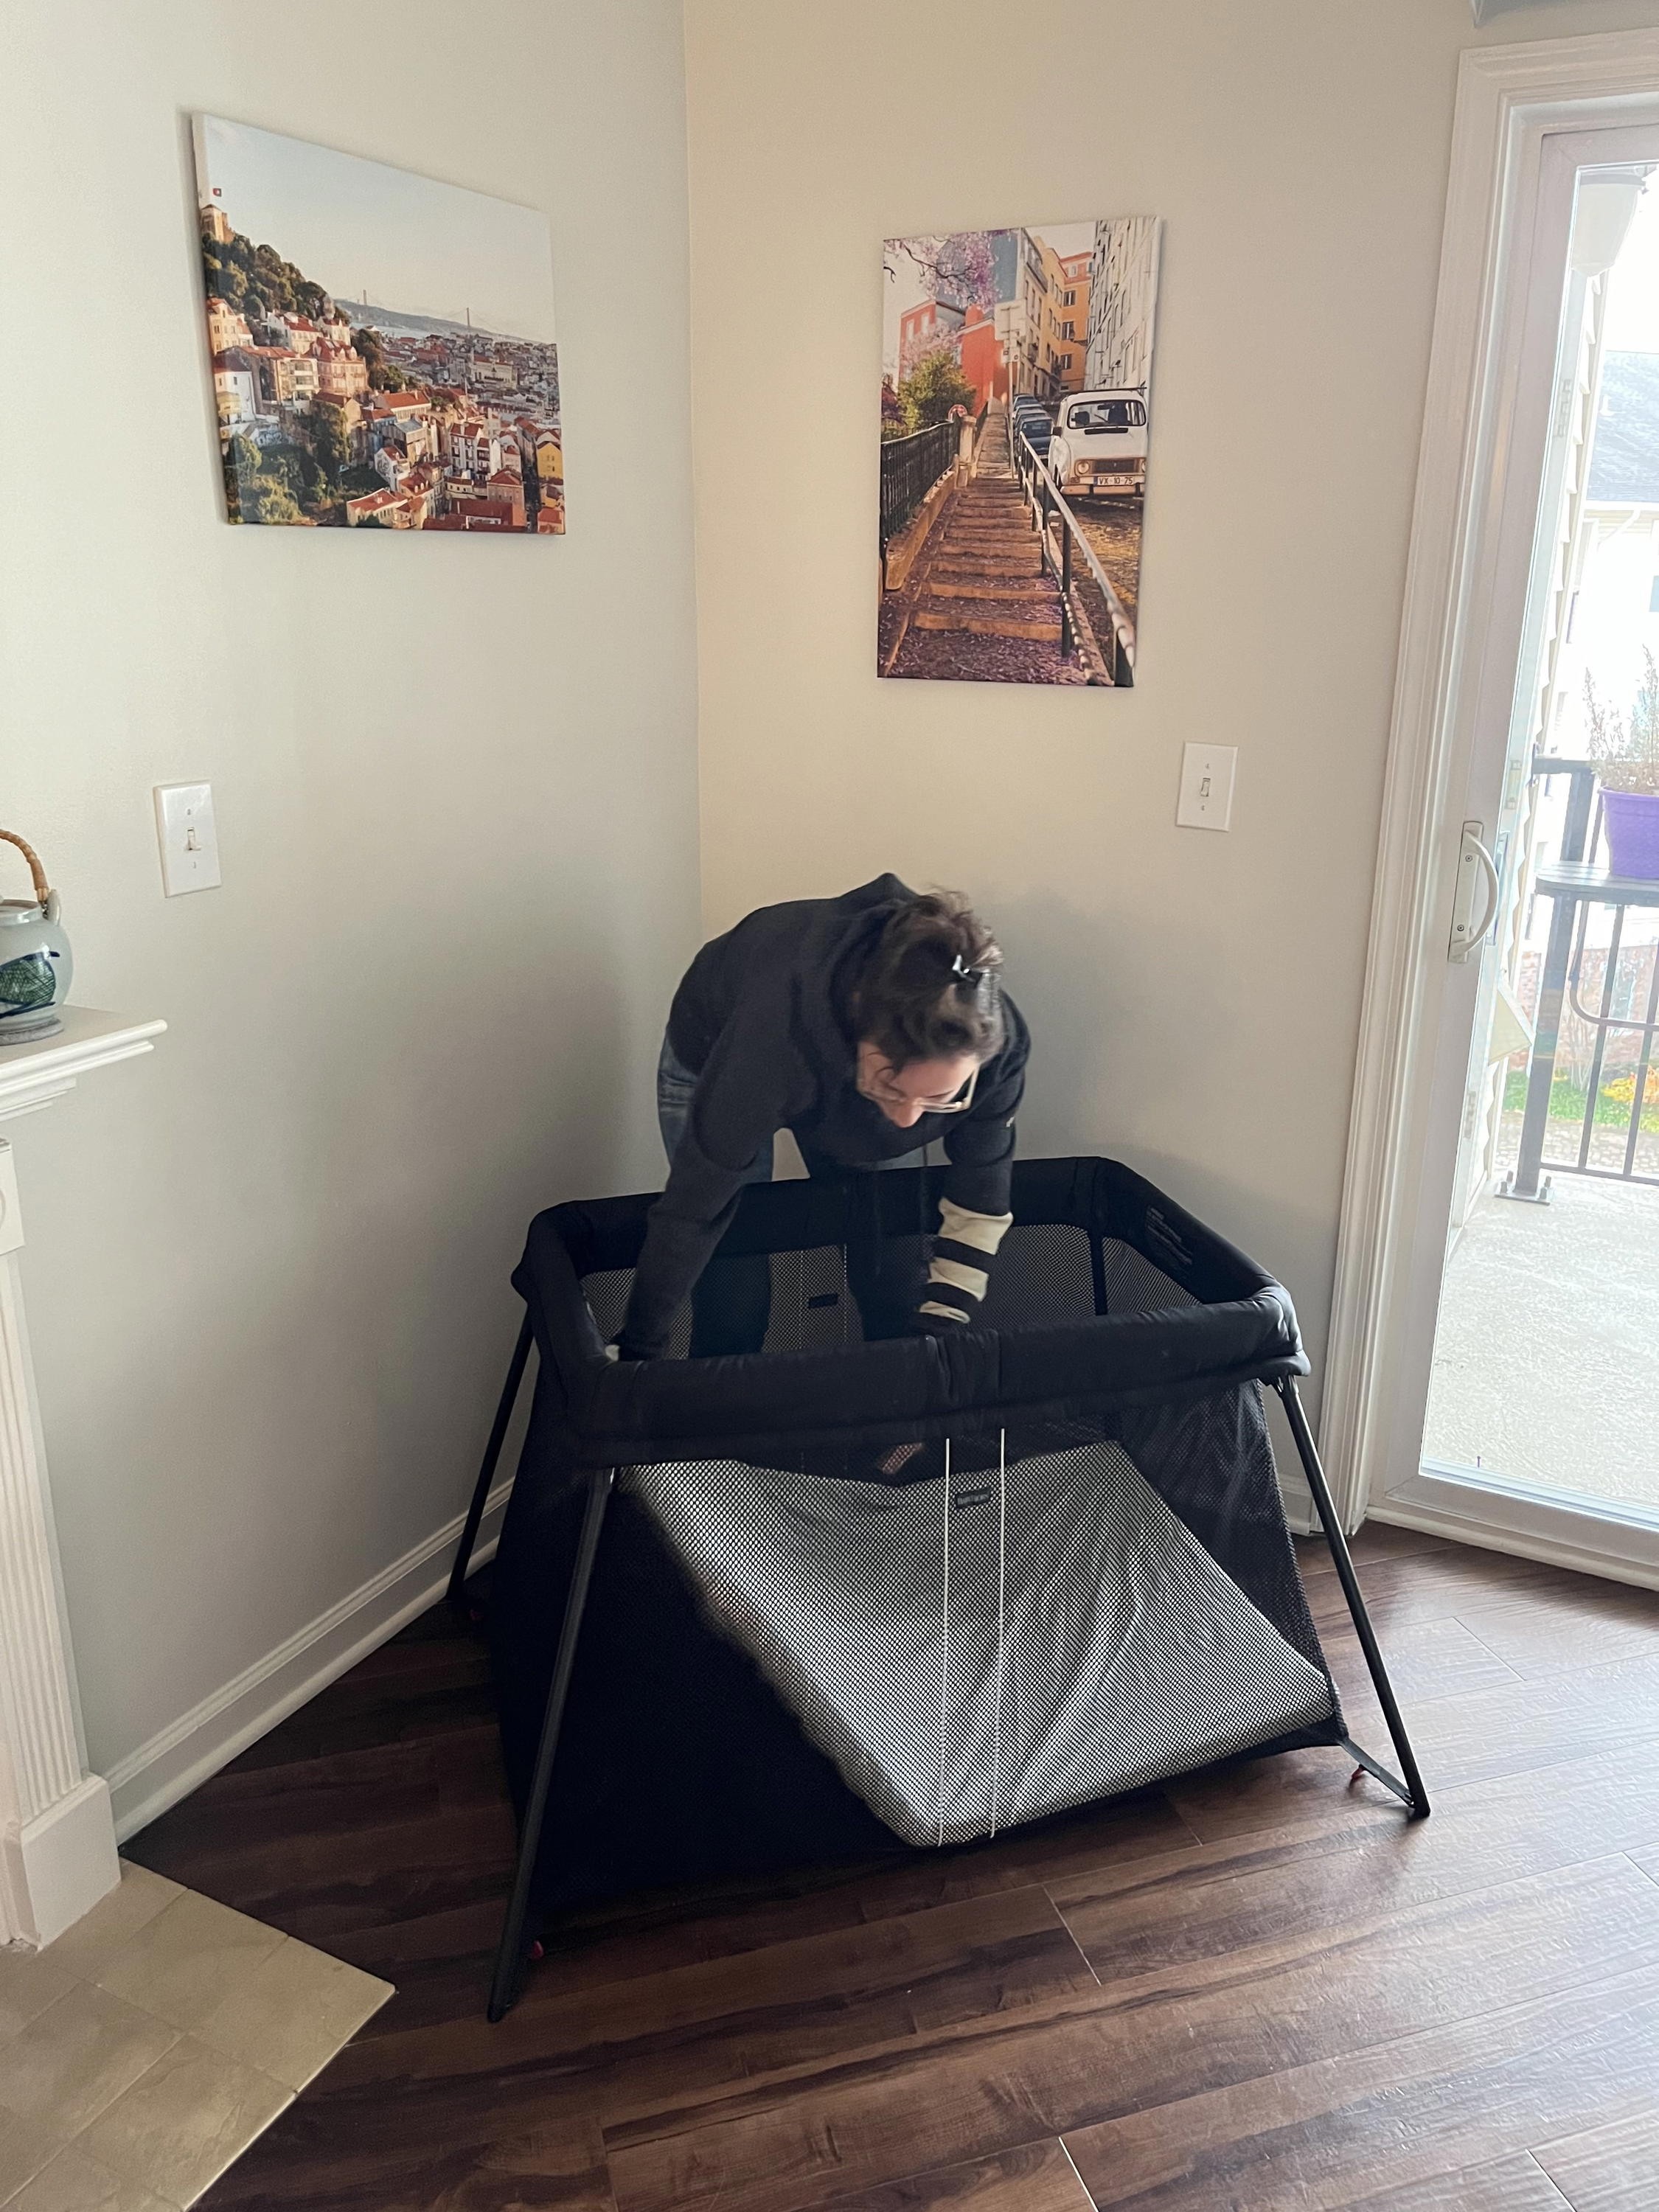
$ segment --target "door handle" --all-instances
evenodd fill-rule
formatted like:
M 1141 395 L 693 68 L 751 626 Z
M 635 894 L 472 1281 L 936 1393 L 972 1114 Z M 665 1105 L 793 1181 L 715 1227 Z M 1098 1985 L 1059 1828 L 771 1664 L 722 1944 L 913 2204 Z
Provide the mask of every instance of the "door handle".
M 1483 823 L 1470 819 L 1462 824 L 1448 958 L 1454 962 L 1467 962 L 1486 935 L 1497 915 L 1500 896 L 1499 874 L 1494 859 L 1482 840 Z M 1472 919 L 1478 884 L 1483 884 L 1487 896 L 1478 924 Z

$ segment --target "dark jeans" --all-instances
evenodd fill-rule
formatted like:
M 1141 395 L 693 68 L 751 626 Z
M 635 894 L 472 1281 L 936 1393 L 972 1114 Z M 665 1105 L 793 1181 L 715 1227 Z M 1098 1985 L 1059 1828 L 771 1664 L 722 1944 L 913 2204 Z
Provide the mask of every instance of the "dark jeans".
M 711 1259 L 692 1291 L 691 1358 L 757 1352 L 763 1346 L 770 1317 L 771 1274 L 768 1255 Z M 867 1208 L 870 1234 L 848 1239 L 846 1269 L 866 1342 L 907 1334 L 918 1303 L 926 1265 L 923 1237 L 882 1239 L 875 1231 L 873 1206 Z M 678 1059 L 665 1035 L 657 1071 L 659 1125 L 671 1165 L 685 1130 L 696 1079 Z M 924 1159 L 923 1151 L 860 1169 L 836 1162 L 798 1138 L 804 1163 L 814 1179 L 861 1181 L 879 1169 L 919 1166 Z M 743 1174 L 744 1183 L 770 1182 L 774 1171 L 770 1139 Z

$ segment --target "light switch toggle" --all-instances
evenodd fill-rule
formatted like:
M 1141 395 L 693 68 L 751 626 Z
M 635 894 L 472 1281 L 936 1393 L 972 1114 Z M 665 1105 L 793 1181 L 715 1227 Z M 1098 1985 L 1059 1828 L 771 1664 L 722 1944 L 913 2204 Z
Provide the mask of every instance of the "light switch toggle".
M 204 782 L 161 786 L 154 788 L 156 818 L 165 892 L 170 896 L 219 886 L 222 881 L 210 784 Z
M 1185 746 L 1176 817 L 1177 825 L 1220 831 L 1229 830 L 1237 755 L 1237 747 L 1188 742 Z

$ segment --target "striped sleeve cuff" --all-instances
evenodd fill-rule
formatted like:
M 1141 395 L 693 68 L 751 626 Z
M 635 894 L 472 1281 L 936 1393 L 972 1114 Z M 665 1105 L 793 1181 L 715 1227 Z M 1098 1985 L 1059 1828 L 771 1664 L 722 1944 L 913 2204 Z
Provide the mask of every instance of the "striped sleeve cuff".
M 941 1200 L 941 1228 L 934 1247 L 925 1298 L 918 1309 L 920 1316 L 970 1326 L 984 1297 L 988 1282 L 988 1267 L 1013 1218 L 1012 1214 L 992 1215 L 975 1212 L 945 1198 Z

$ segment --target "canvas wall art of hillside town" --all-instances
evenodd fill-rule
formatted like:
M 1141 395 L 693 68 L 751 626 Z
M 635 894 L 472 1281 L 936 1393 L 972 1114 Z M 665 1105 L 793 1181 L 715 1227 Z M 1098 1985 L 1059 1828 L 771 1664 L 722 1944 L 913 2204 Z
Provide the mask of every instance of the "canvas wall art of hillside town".
M 564 475 L 549 222 L 538 211 L 280 135 L 203 114 L 193 118 L 209 343 L 229 519 L 236 523 L 403 531 L 562 535 L 565 529 Z
M 884 244 L 878 672 L 884 678 L 1126 687 L 1135 681 L 1160 224 L 1155 216 L 1127 216 L 1044 226 L 891 238 Z

